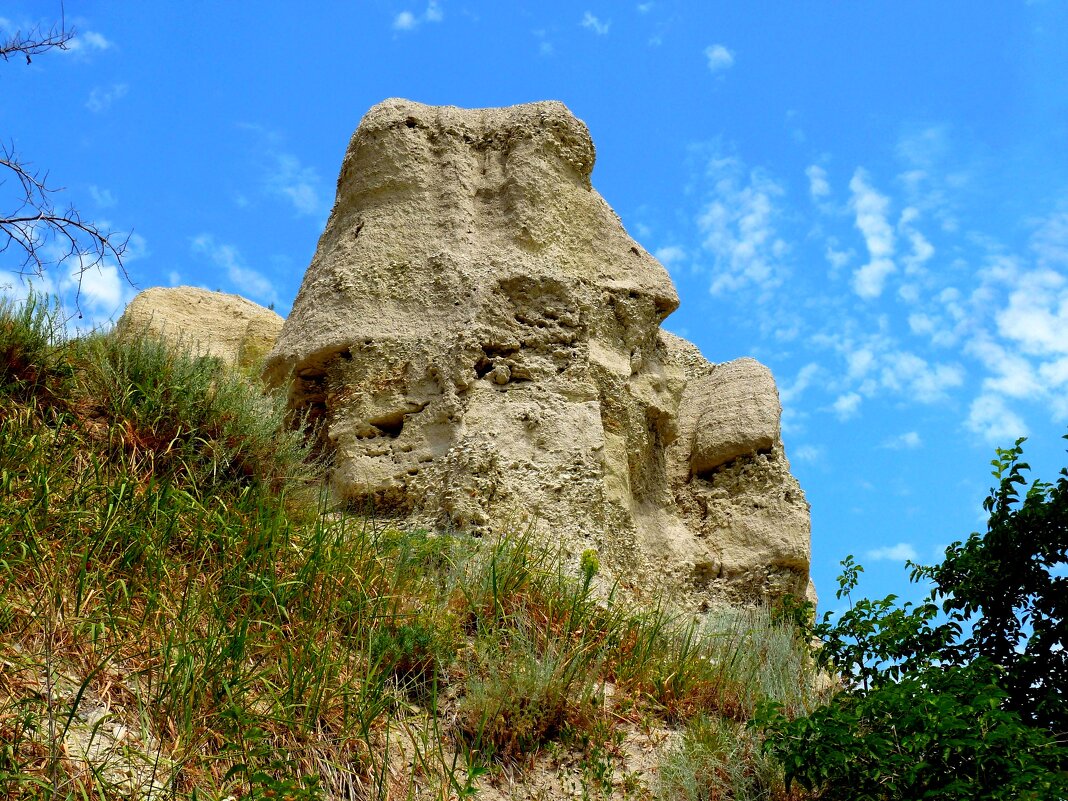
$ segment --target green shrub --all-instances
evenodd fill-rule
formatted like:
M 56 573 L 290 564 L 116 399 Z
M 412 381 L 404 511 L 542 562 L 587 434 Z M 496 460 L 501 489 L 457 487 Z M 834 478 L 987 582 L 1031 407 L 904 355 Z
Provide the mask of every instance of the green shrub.
M 474 676 L 467 682 L 466 691 L 458 706 L 457 721 L 460 735 L 480 761 L 516 762 L 559 734 L 568 726 L 580 729 L 586 728 L 595 709 L 597 696 L 595 664 L 586 650 L 564 646 L 539 653 L 532 647 L 513 642 L 508 652 L 495 652 L 486 660 L 490 666 L 486 676 Z
M 308 453 L 300 434 L 285 425 L 285 399 L 279 394 L 268 394 L 215 359 L 187 354 L 160 340 L 149 337 L 134 338 L 105 334 L 78 341 L 77 358 L 80 362 L 78 394 L 83 401 L 86 415 L 109 420 L 112 449 L 146 474 L 158 477 L 180 476 L 206 491 L 224 484 L 254 482 L 272 490 L 309 474 L 306 464 Z
M 397 622 L 374 630 L 370 638 L 369 655 L 370 660 L 387 674 L 392 676 L 405 690 L 417 696 L 432 688 L 456 656 L 459 634 L 450 618 L 443 616 L 418 615 L 406 622 Z
M 0 296 L 0 397 L 7 396 L 17 400 L 27 400 L 40 393 L 51 396 L 57 388 L 56 382 L 69 373 L 62 357 L 64 343 L 58 303 L 32 293 L 21 304 Z
M 716 801 L 720 799 L 733 799 L 737 801 L 755 801 L 773 798 L 784 798 L 781 767 L 772 758 L 761 753 L 759 735 L 743 726 L 715 717 L 698 715 L 686 725 L 676 743 L 668 749 L 654 786 L 655 797 L 664 801 Z

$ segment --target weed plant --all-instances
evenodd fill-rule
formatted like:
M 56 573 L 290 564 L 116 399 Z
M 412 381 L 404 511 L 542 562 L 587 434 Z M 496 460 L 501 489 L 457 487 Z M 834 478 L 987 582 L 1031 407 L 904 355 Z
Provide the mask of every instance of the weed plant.
M 584 782 L 607 796 L 623 736 L 638 727 L 683 727 L 686 750 L 668 755 L 665 787 L 697 786 L 695 798 L 786 798 L 766 775 L 774 771 L 741 724 L 765 698 L 800 712 L 815 704 L 809 665 L 791 630 L 762 610 L 727 612 L 694 622 L 660 607 L 645 611 L 591 593 L 597 555 L 585 554 L 577 575 L 527 530 L 487 540 L 382 526 L 330 510 L 316 490 L 316 469 L 300 434 L 286 425 L 284 403 L 215 360 L 190 356 L 148 338 L 122 339 L 108 333 L 70 341 L 61 336 L 54 306 L 33 298 L 23 305 L 0 304 L 0 798 L 360 799 L 471 796 L 495 771 L 520 769 L 548 748 L 577 747 L 585 757 Z M 712 782 L 709 772 L 743 778 Z

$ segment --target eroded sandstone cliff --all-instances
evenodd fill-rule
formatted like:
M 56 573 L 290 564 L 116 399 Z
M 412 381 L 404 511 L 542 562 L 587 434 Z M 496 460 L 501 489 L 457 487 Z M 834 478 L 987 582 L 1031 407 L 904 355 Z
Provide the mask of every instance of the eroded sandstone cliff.
M 485 533 L 528 524 L 572 554 L 596 548 L 607 579 L 636 590 L 673 590 L 684 604 L 750 599 L 804 591 L 808 583 L 809 519 L 805 497 L 790 473 L 779 435 L 779 404 L 771 373 L 750 358 L 713 366 L 693 346 L 661 330 L 660 325 L 679 303 L 667 271 L 624 231 L 619 219 L 589 183 L 595 152 L 586 126 L 557 101 L 497 109 L 461 110 L 394 99 L 371 108 L 356 130 L 341 167 L 336 202 L 288 319 L 267 362 L 266 379 L 289 386 L 292 407 L 311 413 L 334 457 L 333 486 L 343 503 L 426 526 Z

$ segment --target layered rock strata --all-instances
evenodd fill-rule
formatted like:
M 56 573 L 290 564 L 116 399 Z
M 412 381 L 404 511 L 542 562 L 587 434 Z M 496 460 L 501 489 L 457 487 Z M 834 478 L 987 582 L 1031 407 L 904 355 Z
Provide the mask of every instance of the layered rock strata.
M 264 373 L 270 383 L 289 386 L 291 405 L 316 421 L 334 460 L 332 483 L 340 500 L 357 509 L 426 526 L 485 534 L 534 524 L 541 537 L 575 555 L 594 547 L 608 579 L 636 591 L 669 590 L 684 604 L 761 599 L 807 588 L 810 525 L 807 504 L 789 469 L 779 435 L 779 404 L 771 374 L 752 359 L 713 366 L 690 344 L 660 329 L 679 301 L 666 269 L 625 233 L 619 219 L 589 183 L 595 151 L 586 126 L 557 101 L 474 111 L 390 99 L 370 109 L 356 130 L 343 161 L 334 208 Z

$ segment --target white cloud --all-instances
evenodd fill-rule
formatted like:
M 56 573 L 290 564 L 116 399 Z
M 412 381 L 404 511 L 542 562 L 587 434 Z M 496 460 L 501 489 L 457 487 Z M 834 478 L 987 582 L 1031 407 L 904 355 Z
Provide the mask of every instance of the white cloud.
M 1068 281 L 1060 274 L 1049 269 L 1038 269 L 1019 276 L 1015 282 L 1015 288 L 1009 293 L 1008 306 L 996 314 L 996 326 L 1001 336 L 1012 341 L 1025 353 L 1037 356 L 1068 353 Z
M 396 30 L 410 30 L 414 28 L 417 23 L 415 15 L 409 11 L 402 11 L 394 18 L 393 27 Z
M 80 299 L 92 310 L 110 317 L 121 312 L 132 295 L 131 289 L 115 264 L 107 261 L 93 266 L 86 265 L 83 271 L 83 262 L 75 259 L 70 262 L 67 273 L 61 286 L 69 292 L 80 292 Z
M 915 548 L 909 543 L 898 543 L 891 546 L 886 546 L 870 550 L 866 552 L 866 558 L 872 561 L 897 561 L 901 562 L 910 561 L 914 561 L 918 558 L 918 554 Z
M 97 31 L 85 30 L 87 31 L 78 31 L 74 37 L 66 43 L 63 52 L 80 56 L 85 56 L 92 52 L 110 49 L 113 43 Z
M 106 208 L 116 205 L 116 199 L 110 190 L 93 185 L 90 185 L 88 190 L 90 195 L 93 200 L 94 204 L 101 208 Z
M 676 245 L 670 245 L 659 248 L 655 251 L 654 255 L 663 265 L 669 269 L 682 262 L 687 258 L 687 254 L 684 248 Z
M 816 362 L 810 362 L 801 368 L 792 382 L 782 382 L 779 391 L 781 401 L 785 406 L 799 399 L 805 391 L 818 377 L 822 369 Z
M 42 255 L 52 268 L 41 275 L 26 275 L 0 270 L 0 292 L 17 301 L 24 300 L 30 292 L 57 297 L 65 318 L 64 323 L 69 333 L 75 334 L 106 326 L 121 313 L 135 293 L 122 268 L 113 259 L 101 259 L 94 252 L 68 253 L 67 249 L 55 242 L 47 242 L 42 249 Z M 148 250 L 142 236 L 133 241 L 134 257 Z M 103 231 L 111 227 L 105 221 L 97 221 Z
M 847 420 L 857 415 L 862 399 L 861 395 L 855 392 L 851 392 L 839 396 L 832 405 L 833 410 L 841 421 Z
M 838 250 L 839 243 L 837 237 L 828 237 L 825 252 L 825 256 L 832 269 L 832 273 L 837 273 L 851 261 L 855 255 L 855 251 L 851 248 L 847 250 Z
M 256 124 L 242 123 L 238 127 L 254 132 L 261 142 L 256 151 L 262 161 L 263 188 L 267 195 L 284 200 L 291 204 L 298 215 L 320 218 L 325 222 L 325 216 L 329 209 L 325 185 L 315 169 L 304 165 L 297 156 L 281 149 L 283 138 L 280 133 Z M 239 207 L 249 206 L 249 198 L 241 192 L 234 199 Z
M 911 352 L 897 351 L 884 355 L 880 375 L 882 387 L 893 390 L 925 403 L 931 403 L 945 399 L 947 395 L 947 390 L 961 386 L 964 379 L 964 369 L 955 364 L 933 364 Z
M 906 449 L 911 450 L 921 447 L 923 443 L 922 439 L 918 433 L 914 431 L 909 431 L 895 437 L 890 438 L 884 441 L 883 447 L 896 450 Z
M 1002 396 L 985 392 L 971 403 L 966 425 L 970 430 L 983 437 L 987 442 L 1000 446 L 1007 446 L 1020 437 L 1027 435 L 1028 429 L 1022 418 L 1010 409 Z
M 967 352 L 977 357 L 980 361 L 991 373 L 983 382 L 984 389 L 1015 398 L 1027 398 L 1039 395 L 1044 391 L 1044 386 L 1037 378 L 1033 365 L 1025 357 L 1006 348 L 988 335 L 984 333 L 971 340 L 966 347 Z
M 894 232 L 887 219 L 889 199 L 877 192 L 869 183 L 866 171 L 857 168 L 849 184 L 852 195 L 850 205 L 855 214 L 855 225 L 864 238 L 871 260 L 854 272 L 854 289 L 861 298 L 870 299 L 880 296 L 883 291 L 886 278 L 897 269 L 892 259 L 894 251 Z
M 920 216 L 919 210 L 911 206 L 903 210 L 898 226 L 899 230 L 908 241 L 910 245 L 910 253 L 902 258 L 906 274 L 914 275 L 921 272 L 924 264 L 934 256 L 936 250 L 926 238 L 913 224 Z
M 149 252 L 146 239 L 136 232 L 131 232 L 128 236 L 123 257 L 123 262 L 131 262 L 149 255 Z
M 101 113 L 109 109 L 114 102 L 125 96 L 128 92 L 128 85 L 124 83 L 119 84 L 114 84 L 109 87 L 96 87 L 91 90 L 89 97 L 85 105 L 92 113 Z
M 286 153 L 274 153 L 275 169 L 268 174 L 268 187 L 277 196 L 287 199 L 300 215 L 318 216 L 326 212 L 326 205 L 321 195 L 321 179 L 313 168 L 303 166 L 296 156 Z
M 788 248 L 784 240 L 778 236 L 775 225 L 779 213 L 774 200 L 786 194 L 782 186 L 760 171 L 754 169 L 747 176 L 739 160 L 732 158 L 713 158 L 709 164 L 709 174 L 713 179 L 713 196 L 698 218 L 698 227 L 704 238 L 702 244 L 715 258 L 715 267 L 710 289 L 713 294 L 739 290 L 750 286 L 766 292 L 782 284 L 787 271 L 784 261 Z
M 277 302 L 277 292 L 272 282 L 266 276 L 244 265 L 239 252 L 234 246 L 217 242 L 211 234 L 203 233 L 191 239 L 191 247 L 194 253 L 207 257 L 218 267 L 226 271 L 227 278 L 241 294 L 265 302 Z
M 822 448 L 808 444 L 804 444 L 792 450 L 793 457 L 798 461 L 808 463 L 816 463 L 822 460 L 824 452 Z
M 639 3 L 636 7 L 637 11 L 642 14 L 646 14 L 654 7 L 654 3 L 650 2 L 646 2 L 644 3 Z
M 718 72 L 728 69 L 734 65 L 734 53 L 722 44 L 714 44 L 706 48 L 704 52 L 707 60 L 709 70 L 713 72 Z
M 611 21 L 603 22 L 589 11 L 586 11 L 580 23 L 581 27 L 587 28 L 599 36 L 606 35 L 609 31 Z
M 1032 250 L 1036 253 L 1040 266 L 1059 265 L 1068 265 L 1068 211 L 1061 211 L 1051 215 L 1043 221 L 1036 231 L 1031 243 Z
M 811 165 L 804 171 L 809 180 L 809 188 L 811 197 L 814 201 L 818 201 L 826 197 L 831 194 L 831 189 L 827 177 L 827 173 L 825 169 L 817 165 Z
M 53 295 L 57 293 L 57 288 L 48 272 L 41 275 L 26 275 L 10 271 L 0 270 L 0 294 L 16 302 L 23 302 L 30 292 L 46 295 Z
M 404 31 L 409 31 L 413 30 L 423 23 L 435 23 L 443 21 L 444 13 L 438 0 L 430 0 L 424 12 L 418 15 L 408 10 L 402 11 L 395 16 L 392 24 L 393 30 Z

